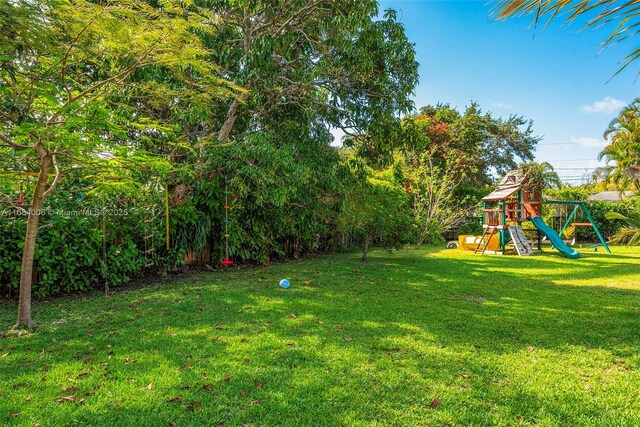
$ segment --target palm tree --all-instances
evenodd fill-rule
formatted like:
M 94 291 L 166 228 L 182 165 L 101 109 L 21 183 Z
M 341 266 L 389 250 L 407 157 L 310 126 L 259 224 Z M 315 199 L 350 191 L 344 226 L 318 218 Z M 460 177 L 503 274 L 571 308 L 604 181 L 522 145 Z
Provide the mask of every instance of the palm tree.
M 606 159 L 607 165 L 599 170 L 600 174 L 604 175 L 607 181 L 615 183 L 621 191 L 631 186 L 640 192 L 640 98 L 636 98 L 632 103 L 625 107 L 611 123 L 603 136 L 609 143 L 598 156 L 598 160 Z
M 613 236 L 611 240 L 617 243 L 625 243 L 629 245 L 635 245 L 640 244 L 640 211 L 631 212 L 628 217 L 615 212 L 608 212 L 605 216 L 608 220 L 618 219 L 623 220 L 626 224 L 626 226 L 621 227 L 617 233 Z
M 595 28 L 605 25 L 610 25 L 614 28 L 611 33 L 602 44 L 603 48 L 640 34 L 640 6 L 637 0 L 618 1 L 614 0 L 495 0 L 495 7 L 497 19 L 504 19 L 516 16 L 534 15 L 534 26 L 543 18 L 546 18 L 545 26 L 563 14 L 564 23 L 570 23 L 579 18 L 588 18 L 584 28 Z M 623 65 L 614 75 L 619 73 L 635 60 L 640 59 L 640 47 L 635 47 L 623 60 Z
M 533 186 L 541 189 L 545 188 L 558 189 L 562 189 L 562 182 L 559 176 L 550 163 L 546 162 L 531 162 L 527 163 L 523 163 L 518 166 L 518 170 L 524 175 L 528 177 L 530 182 Z

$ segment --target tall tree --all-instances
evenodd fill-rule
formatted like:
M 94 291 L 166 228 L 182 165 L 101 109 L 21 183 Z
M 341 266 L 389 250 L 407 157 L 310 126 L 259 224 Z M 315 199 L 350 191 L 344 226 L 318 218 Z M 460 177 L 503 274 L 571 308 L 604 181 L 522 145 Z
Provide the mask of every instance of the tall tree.
M 468 154 L 474 159 L 476 172 L 467 177 L 467 181 L 473 185 L 485 185 L 491 183 L 495 176 L 502 176 L 507 172 L 517 167 L 519 162 L 533 161 L 535 148 L 541 137 L 533 135 L 533 123 L 522 116 L 512 115 L 505 119 L 495 117 L 489 112 L 483 112 L 477 103 L 472 102 L 462 114 L 446 104 L 421 107 L 420 114 L 432 121 L 443 124 L 450 128 L 451 148 L 459 149 Z
M 604 175 L 607 182 L 613 182 L 622 191 L 632 186 L 636 191 L 640 191 L 640 98 L 636 98 L 633 102 L 623 108 L 615 119 L 609 125 L 603 136 L 609 143 L 598 156 L 598 160 L 606 159 L 607 165 L 596 171 L 600 175 Z
M 355 135 L 377 128 L 379 134 L 402 113 L 407 113 L 412 107 L 410 97 L 418 78 L 414 47 L 408 40 L 393 11 L 387 11 L 382 19 L 376 19 L 378 9 L 376 1 L 326 0 L 276 0 L 262 1 L 202 0 L 200 4 L 211 7 L 218 17 L 216 36 L 204 40 L 213 53 L 212 60 L 220 66 L 220 75 L 249 91 L 245 97 L 233 100 L 215 115 L 224 118 L 207 133 L 225 143 L 231 136 L 258 130 L 279 130 L 283 121 L 292 120 L 342 128 Z
M 195 33 L 208 33 L 207 23 L 215 18 L 191 13 L 172 0 L 162 2 L 162 8 L 154 8 L 142 2 L 122 1 L 93 2 L 81 0 L 48 0 L 36 2 L 2 2 L 0 6 L 0 100 L 0 142 L 25 164 L 34 164 L 38 175 L 29 206 L 22 259 L 17 327 L 35 325 L 31 315 L 31 294 L 33 263 L 41 209 L 46 198 L 54 191 L 66 168 L 77 168 L 87 163 L 108 157 L 114 142 L 126 137 L 126 128 L 132 124 L 140 126 L 145 117 L 120 115 L 113 102 L 132 81 L 132 75 L 148 67 L 162 67 L 175 75 L 188 76 L 193 80 L 194 90 L 206 97 L 205 86 L 225 86 L 215 75 L 215 69 L 210 62 L 201 59 L 209 53 Z
M 504 19 L 516 16 L 534 15 L 533 23 L 537 26 L 541 19 L 546 18 L 545 26 L 558 17 L 568 23 L 585 20 L 584 28 L 597 28 L 603 26 L 608 26 L 613 29 L 609 35 L 602 43 L 603 48 L 638 36 L 640 29 L 640 8 L 637 1 L 633 0 L 627 1 L 603 0 L 494 0 L 498 19 Z M 620 73 L 624 69 L 640 58 L 640 49 L 636 45 L 623 60 L 623 64 L 616 74 Z

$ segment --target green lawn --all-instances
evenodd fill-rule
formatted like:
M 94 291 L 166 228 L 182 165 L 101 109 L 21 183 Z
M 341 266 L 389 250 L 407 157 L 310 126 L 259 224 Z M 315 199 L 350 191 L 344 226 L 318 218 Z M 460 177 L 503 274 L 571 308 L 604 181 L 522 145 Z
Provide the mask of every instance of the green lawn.
M 181 280 L 112 295 L 68 298 L 36 303 L 35 318 L 42 326 L 29 336 L 0 338 L 0 424 L 28 425 L 224 425 L 228 426 L 413 425 L 640 425 L 640 249 L 614 248 L 614 254 L 586 252 L 580 260 L 568 260 L 553 252 L 528 257 L 475 255 L 458 251 L 406 250 L 393 253 L 374 251 L 368 264 L 360 265 L 357 254 L 331 255 L 308 261 L 282 264 L 264 268 L 197 274 Z M 0 326 L 10 325 L 15 318 L 14 304 L 0 304 Z M 293 282 L 289 291 L 276 286 L 284 276 Z

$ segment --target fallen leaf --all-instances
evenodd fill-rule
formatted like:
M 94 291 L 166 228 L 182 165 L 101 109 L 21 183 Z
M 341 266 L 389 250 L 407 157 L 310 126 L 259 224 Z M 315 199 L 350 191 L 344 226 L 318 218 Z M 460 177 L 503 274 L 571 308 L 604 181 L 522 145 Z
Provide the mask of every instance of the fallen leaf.
M 246 397 L 246 392 L 242 390 L 240 390 L 240 394 L 244 397 Z
M 9 356 L 10 353 L 6 353 L 2 355 L 1 354 L 0 358 L 4 358 L 8 356 Z
M 183 402 L 185 400 L 182 397 L 176 396 L 175 397 L 167 399 L 166 402 L 169 403 L 179 402 Z
M 21 415 L 21 413 L 11 413 L 10 416 L 11 417 L 15 418 Z
M 441 404 L 441 401 L 438 397 L 431 402 L 429 406 L 432 408 L 436 408 L 437 407 Z
M 535 350 L 535 347 L 533 346 L 528 346 L 527 349 L 530 353 L 531 351 Z
M 350 342 L 352 341 L 352 338 L 345 338 L 345 341 Z
M 587 385 L 585 385 L 584 389 L 588 391 L 589 389 L 590 391 L 591 387 L 588 383 Z
M 292 313 L 287 316 L 290 318 L 297 318 L 297 315 L 294 313 Z
M 262 383 L 260 383 L 256 386 L 256 390 L 261 390 L 262 386 Z
M 250 404 L 255 405 L 259 405 L 262 401 L 263 400 L 252 400 L 251 399 Z
M 83 372 L 79 374 L 78 374 L 76 378 L 79 379 L 83 378 L 89 375 L 87 374 L 89 373 Z
M 198 407 L 202 407 L 203 405 L 202 403 L 197 401 L 194 401 L 185 407 L 188 409 L 193 411 Z
M 228 375 L 222 378 L 223 381 L 228 381 L 236 376 L 235 375 L 231 374 L 229 375 Z
M 69 395 L 71 396 L 67 396 L 57 399 L 56 398 L 56 402 L 64 402 L 66 401 L 71 402 L 75 402 L 77 397 L 76 395 Z
M 211 390 L 212 392 L 212 386 L 210 385 L 203 385 L 202 389 L 210 392 Z
M 79 389 L 79 387 L 77 386 L 67 386 L 63 388 L 63 392 L 71 392 L 78 391 Z
M 244 358 L 243 363 L 250 363 L 250 359 L 245 359 Z
M 149 391 L 151 391 L 153 387 L 154 383 L 152 382 L 148 384 L 147 389 Z

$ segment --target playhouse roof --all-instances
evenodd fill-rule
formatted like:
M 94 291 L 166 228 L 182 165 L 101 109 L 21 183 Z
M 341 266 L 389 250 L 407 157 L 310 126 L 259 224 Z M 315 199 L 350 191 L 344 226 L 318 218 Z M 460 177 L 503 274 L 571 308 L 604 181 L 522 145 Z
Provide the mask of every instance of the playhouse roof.
M 526 180 L 526 176 L 519 171 L 512 171 L 507 173 L 495 190 L 483 198 L 481 199 L 484 201 L 492 201 L 503 200 L 507 198 L 520 190 Z

